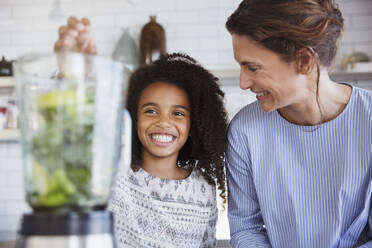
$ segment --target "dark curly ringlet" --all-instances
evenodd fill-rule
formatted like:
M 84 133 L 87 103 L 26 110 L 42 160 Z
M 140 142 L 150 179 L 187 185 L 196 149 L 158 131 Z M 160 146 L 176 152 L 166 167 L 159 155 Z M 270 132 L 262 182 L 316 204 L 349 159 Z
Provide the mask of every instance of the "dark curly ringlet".
M 132 150 L 132 169 L 136 171 L 140 168 L 142 146 L 137 134 L 137 116 L 138 104 L 143 91 L 146 88 L 150 85 L 157 82 L 166 82 L 175 85 L 186 92 L 191 106 L 191 124 L 189 137 L 185 144 L 179 152 L 178 161 L 179 166 L 185 168 L 193 168 L 199 170 L 208 183 L 212 185 L 217 185 L 224 203 L 226 200 L 226 184 L 224 162 L 225 158 L 224 156 L 226 141 L 226 136 L 228 121 L 223 102 L 224 98 L 224 94 L 221 90 L 218 84 L 218 79 L 200 65 L 192 58 L 187 55 L 178 53 L 173 53 L 162 56 L 151 65 L 147 65 L 135 71 L 130 77 L 127 101 L 127 108 L 132 118 L 133 125 Z

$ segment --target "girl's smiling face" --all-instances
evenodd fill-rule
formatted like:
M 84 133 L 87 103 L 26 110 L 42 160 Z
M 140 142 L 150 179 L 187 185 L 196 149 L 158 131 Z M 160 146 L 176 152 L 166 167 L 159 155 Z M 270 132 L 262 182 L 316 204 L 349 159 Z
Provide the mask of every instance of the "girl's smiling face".
M 180 150 L 186 142 L 188 137 L 191 123 L 190 103 L 187 95 L 185 91 L 172 84 L 165 82 L 157 82 L 150 85 L 144 89 L 139 101 L 137 113 L 138 117 L 137 126 L 137 134 L 143 148 L 142 153 L 143 156 L 149 156 L 155 158 L 172 158 L 177 160 L 178 154 Z

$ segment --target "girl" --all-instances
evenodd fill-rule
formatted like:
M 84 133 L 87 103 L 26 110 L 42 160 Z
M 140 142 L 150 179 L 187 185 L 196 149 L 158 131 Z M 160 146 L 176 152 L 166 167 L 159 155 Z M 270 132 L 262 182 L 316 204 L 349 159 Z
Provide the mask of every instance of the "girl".
M 115 216 L 115 228 L 119 247 L 215 247 L 216 243 L 215 235 L 217 218 L 216 193 L 216 185 L 224 204 L 226 200 L 224 155 L 227 127 L 227 116 L 223 104 L 224 93 L 220 90 L 215 77 L 189 56 L 180 54 L 170 54 L 162 57 L 151 65 L 140 68 L 131 76 L 127 100 L 127 107 L 133 122 L 132 166 L 126 175 L 119 175 L 109 207 Z M 96 47 L 89 34 L 90 22 L 85 18 L 79 21 L 74 17 L 69 17 L 67 26 L 59 27 L 59 38 L 54 47 L 55 51 L 75 51 L 96 54 Z
M 127 108 L 131 115 L 133 123 L 132 167 L 128 173 L 119 177 L 109 209 L 115 214 L 117 239 L 120 247 L 216 247 L 215 231 L 218 213 L 215 198 L 217 185 L 224 202 L 226 192 L 225 188 L 224 155 L 227 120 L 223 105 L 223 93 L 219 88 L 216 78 L 188 56 L 180 54 L 170 54 L 162 57 L 151 65 L 140 68 L 131 76 L 127 101 Z
M 189 56 L 181 54 L 170 54 L 162 57 L 151 65 L 140 68 L 131 76 L 127 99 L 127 108 L 131 115 L 133 124 L 132 165 L 127 174 L 118 176 L 109 208 L 115 214 L 115 229 L 119 247 L 162 247 L 166 248 L 197 247 L 216 247 L 215 235 L 217 218 L 216 193 L 217 186 L 224 204 L 226 200 L 224 155 L 227 127 L 227 116 L 223 104 L 224 93 L 220 90 L 215 77 Z M 89 34 L 90 22 L 85 18 L 79 20 L 74 17 L 69 17 L 67 25 L 59 27 L 59 38 L 54 47 L 55 51 L 75 51 L 96 54 L 96 47 Z

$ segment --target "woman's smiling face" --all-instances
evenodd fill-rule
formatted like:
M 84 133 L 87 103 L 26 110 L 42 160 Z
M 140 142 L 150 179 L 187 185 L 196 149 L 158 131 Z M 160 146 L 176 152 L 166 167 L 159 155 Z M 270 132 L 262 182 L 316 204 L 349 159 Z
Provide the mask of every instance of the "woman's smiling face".
M 190 105 L 188 97 L 185 91 L 172 84 L 165 82 L 157 82 L 150 85 L 144 89 L 140 98 L 137 112 L 138 116 L 137 125 L 137 133 L 143 148 L 142 153 L 143 156 L 150 156 L 156 158 L 173 158 L 177 159 L 180 150 L 186 142 L 190 131 L 191 119 Z
M 297 103 L 301 103 L 307 87 L 306 79 L 303 74 L 298 73 L 296 61 L 292 62 L 286 62 L 281 59 L 279 55 L 272 51 L 255 42 L 247 36 L 243 35 L 233 34 L 232 36 L 233 42 L 234 56 L 236 60 L 240 65 L 241 69 L 240 76 L 240 88 L 245 89 L 249 89 L 255 94 L 260 103 L 263 110 L 267 112 L 285 107 L 292 106 Z

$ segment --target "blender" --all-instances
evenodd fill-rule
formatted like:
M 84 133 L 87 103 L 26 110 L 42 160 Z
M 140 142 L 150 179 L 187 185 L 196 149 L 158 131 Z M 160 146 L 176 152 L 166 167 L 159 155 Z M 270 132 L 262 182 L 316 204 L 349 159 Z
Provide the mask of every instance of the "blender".
M 61 247 L 68 248 L 99 247 L 112 248 L 116 247 L 113 226 L 113 215 L 105 209 L 108 202 L 115 173 L 121 173 L 129 168 L 131 152 L 131 122 L 128 112 L 123 108 L 125 87 L 129 73 L 122 64 L 103 57 L 74 53 L 58 53 L 46 55 L 31 55 L 20 57 L 14 65 L 17 104 L 20 111 L 21 140 L 23 156 L 24 184 L 27 201 L 33 211 L 22 216 L 17 236 L 16 248 L 57 248 Z

